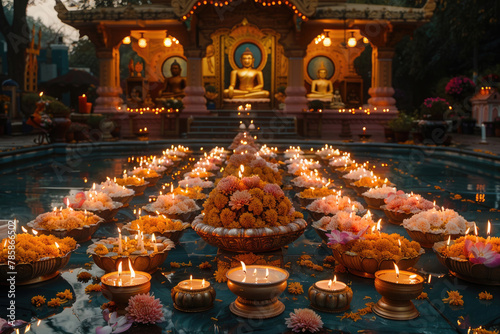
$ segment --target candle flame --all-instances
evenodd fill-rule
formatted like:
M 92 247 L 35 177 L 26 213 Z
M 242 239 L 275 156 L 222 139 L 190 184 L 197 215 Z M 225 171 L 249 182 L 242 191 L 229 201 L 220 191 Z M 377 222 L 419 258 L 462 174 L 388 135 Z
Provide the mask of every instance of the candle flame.
M 174 187 L 172 182 L 170 189 L 170 192 L 173 192 Z
M 477 226 L 475 222 L 474 224 L 474 232 L 476 236 L 478 235 Z
M 244 262 L 242 261 L 239 262 L 241 263 L 243 272 L 246 274 L 246 266 Z
M 117 229 L 120 234 L 121 232 L 121 230 L 118 226 Z
M 36 236 L 37 236 L 38 232 L 39 231 L 33 230 L 32 231 L 33 235 Z
M 449 235 L 447 242 L 447 246 L 449 247 L 451 240 L 451 235 Z
M 336 275 L 334 275 L 333 284 L 335 284 L 337 280 Z
M 190 281 L 192 284 L 192 275 L 190 275 Z
M 206 286 L 205 285 L 205 279 L 203 279 L 202 282 L 202 287 Z
M 156 240 L 154 232 L 152 235 L 152 239 L 151 237 L 153 243 L 156 243 Z
M 26 228 L 23 226 L 21 228 L 24 233 L 27 233 L 28 232 Z
M 31 324 L 28 324 L 25 329 L 24 333 L 27 333 L 29 330 L 30 332 Z
M 57 242 L 55 242 L 55 245 L 58 250 L 60 246 L 59 246 Z
M 489 220 L 488 219 L 487 227 L 488 225 L 487 230 L 487 235 L 490 235 L 491 229 L 491 224 Z
M 135 278 L 136 275 L 134 270 L 133 270 L 130 258 L 128 258 L 130 273 L 131 271 L 131 278 Z
M 432 283 L 431 282 L 431 279 L 432 275 L 429 275 L 428 278 L 428 284 Z
M 379 219 L 377 223 L 377 230 L 380 231 L 381 227 L 381 219 Z
M 41 319 L 38 319 L 37 323 L 37 327 L 40 325 L 41 321 Z
M 397 265 L 396 264 L 395 262 L 394 265 L 396 273 L 397 278 L 399 278 L 399 269 Z
M 121 260 L 118 266 L 118 275 L 119 277 L 122 273 L 122 262 Z
M 328 286 L 327 284 L 328 289 L 331 289 L 332 284 L 332 280 L 329 280 Z
M 269 268 L 266 268 L 266 280 L 269 276 Z
M 470 227 L 469 226 L 465 232 L 465 235 L 468 235 L 470 231 Z
M 402 240 L 398 239 L 399 248 L 401 248 L 401 241 Z

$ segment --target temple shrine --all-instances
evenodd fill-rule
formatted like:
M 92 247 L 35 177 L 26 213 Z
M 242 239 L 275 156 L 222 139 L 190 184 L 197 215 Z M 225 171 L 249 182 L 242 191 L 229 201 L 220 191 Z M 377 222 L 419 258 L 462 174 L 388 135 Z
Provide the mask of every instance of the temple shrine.
M 431 18 L 436 5 L 433 0 L 429 0 L 420 8 L 415 8 L 349 3 L 345 1 L 267 0 L 244 1 L 176 0 L 152 0 L 150 4 L 76 10 L 69 10 L 58 0 L 55 7 L 61 20 L 79 30 L 81 36 L 87 35 L 95 45 L 100 63 L 100 84 L 95 109 L 95 113 L 113 113 L 125 132 L 132 133 L 142 124 L 150 124 L 149 130 L 165 136 L 167 110 L 174 111 L 176 120 L 175 129 L 188 128 L 197 118 L 221 116 L 244 105 L 251 105 L 252 110 L 273 110 L 283 117 L 293 118 L 296 123 L 311 117 L 308 112 L 311 102 L 321 101 L 319 124 L 342 124 L 346 134 L 350 123 L 364 123 L 381 124 L 394 117 L 397 111 L 392 84 L 392 60 L 396 43 Z M 369 45 L 371 49 L 371 85 L 364 88 L 362 77 L 353 63 Z M 120 56 L 119 47 L 128 43 L 142 60 L 138 63 L 130 58 L 128 78 L 120 78 Z M 182 100 L 182 110 L 177 113 L 170 103 Z

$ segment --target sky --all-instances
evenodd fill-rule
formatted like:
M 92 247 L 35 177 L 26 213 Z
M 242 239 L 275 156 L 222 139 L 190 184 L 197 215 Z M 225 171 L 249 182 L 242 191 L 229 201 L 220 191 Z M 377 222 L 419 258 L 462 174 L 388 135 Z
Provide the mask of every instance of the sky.
M 57 29 L 62 28 L 62 30 L 66 36 L 64 40 L 65 44 L 71 44 L 71 42 L 79 40 L 79 34 L 77 30 L 61 22 L 57 16 L 57 12 L 54 8 L 55 4 L 55 0 L 36 0 L 35 2 L 36 4 L 28 7 L 27 12 L 28 16 L 31 16 L 35 18 L 40 18 L 45 25 Z

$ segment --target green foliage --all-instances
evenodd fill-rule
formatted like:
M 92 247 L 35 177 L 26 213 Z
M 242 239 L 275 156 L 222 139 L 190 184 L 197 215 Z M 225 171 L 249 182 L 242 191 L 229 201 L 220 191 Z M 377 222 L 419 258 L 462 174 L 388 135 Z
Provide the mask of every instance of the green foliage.
M 90 70 L 95 76 L 99 76 L 99 62 L 96 53 L 95 47 L 93 43 L 87 38 L 81 38 L 76 43 L 71 50 L 69 54 L 69 67 L 79 67 L 90 68 Z
M 62 102 L 55 100 L 49 103 L 46 108 L 46 112 L 53 117 L 68 117 L 70 114 L 70 108 L 62 103 Z
M 101 123 L 106 117 L 102 115 L 95 115 L 91 114 L 87 119 L 87 125 L 91 127 L 89 128 L 96 129 L 100 129 L 100 125 Z
M 405 131 L 410 131 L 413 125 L 414 118 L 411 116 L 405 113 L 400 112 L 397 118 L 393 119 L 389 121 L 388 126 L 394 131 L 402 132 Z

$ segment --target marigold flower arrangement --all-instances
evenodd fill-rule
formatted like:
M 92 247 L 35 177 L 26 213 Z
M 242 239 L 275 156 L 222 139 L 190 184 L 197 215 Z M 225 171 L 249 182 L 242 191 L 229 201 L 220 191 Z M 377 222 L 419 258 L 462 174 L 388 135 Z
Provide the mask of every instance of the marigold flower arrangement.
M 147 234 L 154 234 L 163 233 L 169 231 L 173 231 L 182 230 L 190 226 L 186 224 L 179 220 L 173 220 L 166 217 L 162 215 L 156 216 L 145 215 L 140 217 L 141 218 L 131 221 L 127 226 L 131 229 L 135 230 L 139 230 Z
M 291 180 L 291 182 L 294 186 L 304 188 L 310 188 L 312 187 L 317 188 L 321 188 L 325 186 L 330 182 L 326 179 L 327 178 L 322 177 L 318 174 L 311 172 L 307 174 L 305 172 Z
M 139 168 L 134 168 L 133 170 L 128 172 L 129 176 L 135 176 L 141 178 L 154 178 L 159 176 L 159 175 L 155 170 L 147 168 L 137 167 Z
M 239 132 L 234 138 L 232 143 L 229 147 L 229 149 L 234 149 L 241 145 L 249 145 L 258 149 L 258 145 L 255 143 L 254 139 L 251 135 L 246 132 Z
M 104 193 L 111 197 L 119 197 L 130 196 L 134 194 L 134 190 L 129 189 L 124 186 L 121 186 L 117 183 L 113 181 L 108 178 L 109 179 L 101 183 L 97 186 L 98 191 Z
M 379 199 L 384 199 L 391 193 L 395 193 L 397 192 L 397 188 L 388 186 L 384 184 L 382 187 L 378 187 L 372 188 L 362 194 L 364 196 Z
M 216 188 L 211 192 L 209 197 L 205 203 L 203 212 L 204 214 L 203 223 L 216 227 L 235 228 L 255 228 L 287 225 L 297 218 L 303 218 L 302 214 L 295 211 L 291 202 L 285 195 L 282 189 L 276 184 L 265 183 L 257 176 L 238 178 L 234 176 L 227 176 L 219 181 Z
M 352 255 L 357 255 L 363 258 L 372 258 L 378 261 L 385 260 L 393 260 L 397 262 L 404 258 L 413 258 L 419 255 L 421 251 L 421 247 L 419 243 L 415 241 L 410 241 L 400 235 L 395 233 L 391 234 L 381 233 L 372 233 L 368 230 L 363 236 L 347 242 L 345 244 L 339 243 L 330 243 L 331 247 L 336 249 L 343 253 L 349 253 Z
M 73 195 L 68 196 L 64 198 L 64 201 L 69 207 L 77 209 L 86 210 L 108 210 L 117 207 L 121 206 L 122 204 L 118 202 L 114 202 L 110 196 L 102 192 L 94 191 L 87 191 L 83 192 L 79 192 Z
M 318 225 L 323 229 L 329 231 L 336 230 L 357 233 L 368 228 L 375 226 L 375 222 L 372 220 L 372 216 L 370 212 L 369 212 L 363 216 L 356 215 L 351 212 L 340 211 L 333 216 L 324 216 L 318 221 Z
M 422 211 L 430 210 L 436 206 L 431 201 L 424 199 L 421 195 L 411 193 L 411 194 L 404 193 L 404 192 L 400 190 L 395 193 L 391 193 L 386 197 L 384 201 L 386 204 L 386 209 L 399 212 L 410 213 L 417 213 Z
M 466 236 L 456 239 L 450 246 L 444 245 L 436 249 L 442 256 L 466 260 L 474 264 L 483 264 L 487 267 L 492 268 L 500 266 L 500 238 L 496 237 L 492 237 L 488 240 L 481 237 L 471 236 Z
M 345 196 L 331 195 L 314 201 L 305 208 L 311 211 L 321 213 L 328 215 L 332 215 L 337 213 L 340 211 L 352 212 L 356 213 L 365 210 L 362 204 L 356 201 L 352 201 L 349 196 Z
M 130 256 L 150 255 L 163 252 L 165 250 L 169 250 L 175 247 L 174 243 L 170 239 L 160 236 L 156 236 L 156 244 L 163 244 L 163 247 L 158 246 L 155 253 L 154 244 L 150 238 L 144 238 L 141 246 L 139 241 L 133 238 L 125 240 L 122 239 L 122 252 L 119 251 L 119 243 L 118 238 L 111 237 L 97 241 L 88 247 L 87 254 L 109 257 L 115 259 L 119 257 Z
M 335 195 L 335 190 L 329 188 L 325 186 L 324 186 L 320 188 L 313 188 L 315 187 L 308 188 L 299 193 L 299 196 L 303 198 L 309 198 L 309 199 L 326 197 L 327 196 L 331 195 Z
M 145 207 L 148 211 L 156 212 L 157 211 L 161 214 L 181 214 L 199 210 L 200 208 L 195 202 L 195 201 L 186 196 L 181 195 L 169 194 L 158 196 L 157 201 L 150 204 Z
M 41 214 L 36 217 L 33 223 L 33 227 L 37 229 L 45 229 L 51 231 L 51 230 L 60 229 L 71 230 L 88 225 L 92 225 L 98 223 L 101 219 L 100 217 L 92 213 L 93 212 L 76 211 L 70 208 L 61 209 L 53 208 L 55 210 Z
M 352 170 L 348 173 L 347 174 L 342 176 L 344 179 L 351 180 L 358 180 L 364 177 L 373 177 L 373 172 L 366 169 L 362 166 Z
M 244 144 L 237 146 L 233 151 L 234 154 L 239 154 L 244 153 L 255 154 L 258 152 L 258 148 L 255 148 L 254 146 L 246 144 Z
M 403 221 L 403 225 L 406 229 L 420 231 L 425 233 L 442 234 L 444 233 L 457 235 L 458 234 L 465 234 L 466 230 L 473 228 L 474 224 L 473 222 L 468 222 L 454 210 L 448 209 L 441 210 L 434 208 L 415 214 L 410 218 Z
M 388 184 L 388 182 L 387 178 L 385 179 L 375 176 L 364 176 L 358 180 L 353 183 L 355 186 L 360 187 L 371 187 L 369 188 L 381 187 Z
M 341 152 L 337 149 L 335 149 L 331 146 L 328 146 L 326 143 L 324 147 L 323 147 L 319 150 L 317 150 L 315 154 L 319 156 L 322 159 L 329 159 L 336 156 L 340 156 Z
M 184 188 L 180 187 L 174 188 L 172 193 L 176 195 L 182 195 L 194 200 L 201 200 L 207 198 L 206 194 L 202 192 L 202 188 L 198 186 L 193 186 L 195 187 L 186 187 Z
M 248 155 L 232 155 L 227 166 L 224 171 L 224 175 L 226 176 L 230 175 L 237 176 L 249 177 L 255 175 L 259 177 L 263 181 L 269 183 L 274 183 L 280 185 L 282 184 L 282 171 L 278 169 L 277 165 L 269 162 L 260 157 L 252 156 L 251 159 L 248 159 Z M 243 162 L 239 159 L 233 159 L 233 157 L 239 158 L 240 156 L 244 158 L 243 164 L 236 165 L 237 162 Z M 242 170 L 241 166 L 244 166 L 243 173 Z
M 140 186 L 144 185 L 146 181 L 142 177 L 132 176 L 133 177 L 116 178 L 115 181 L 118 185 L 123 186 Z
M 28 263 L 37 261 L 46 258 L 56 258 L 61 256 L 65 256 L 70 252 L 77 248 L 77 242 L 72 238 L 68 237 L 61 239 L 51 235 L 44 235 L 36 236 L 26 233 L 16 234 L 15 243 L 16 250 L 15 257 L 15 263 Z M 4 246 L 0 254 L 0 263 L 7 263 L 8 257 L 8 252 L 7 247 Z M 1 245 L 6 245 L 8 241 L 6 238 L 1 241 Z M 59 246 L 58 248 L 56 245 L 56 241 Z
M 215 184 L 211 181 L 207 181 L 200 178 L 199 177 L 195 178 L 185 177 L 184 179 L 179 181 L 179 186 L 183 188 L 199 187 L 204 188 L 212 188 Z
M 333 167 L 337 167 L 350 166 L 353 162 L 353 160 L 351 160 L 349 155 L 344 155 L 340 157 L 332 158 L 329 162 L 329 166 Z

